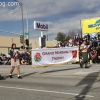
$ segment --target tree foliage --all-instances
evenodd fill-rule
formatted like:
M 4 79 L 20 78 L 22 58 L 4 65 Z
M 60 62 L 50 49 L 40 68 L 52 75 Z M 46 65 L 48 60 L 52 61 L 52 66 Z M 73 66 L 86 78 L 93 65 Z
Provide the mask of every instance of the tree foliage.
M 73 40 L 75 36 L 78 35 L 81 37 L 82 37 L 82 31 L 83 30 L 79 29 L 74 30 L 76 29 L 71 29 L 71 31 L 70 29 L 68 33 L 66 37 L 66 34 L 65 34 L 61 32 L 57 33 L 57 37 L 55 39 L 58 41 L 65 41 L 63 40 L 68 41 L 71 37 Z
M 67 36 L 66 39 L 66 41 L 70 40 L 71 36 Z
M 66 39 L 66 34 L 65 34 L 61 32 L 60 32 L 58 33 L 57 34 L 57 38 L 56 36 L 55 40 L 60 41 L 62 41 Z
M 70 30 L 68 36 L 71 36 L 69 37 L 74 38 L 75 34 L 75 31 L 74 30 Z

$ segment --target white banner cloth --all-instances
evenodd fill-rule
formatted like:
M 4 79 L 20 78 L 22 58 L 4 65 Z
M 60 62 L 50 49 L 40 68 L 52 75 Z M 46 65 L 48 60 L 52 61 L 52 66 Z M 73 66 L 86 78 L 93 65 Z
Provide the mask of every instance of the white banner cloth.
M 55 64 L 61 64 L 69 62 L 74 62 L 79 60 L 78 47 L 68 47 L 64 48 L 51 48 L 47 49 L 49 48 L 45 49 L 32 49 L 32 66 L 36 67 L 39 66 L 43 66 Z

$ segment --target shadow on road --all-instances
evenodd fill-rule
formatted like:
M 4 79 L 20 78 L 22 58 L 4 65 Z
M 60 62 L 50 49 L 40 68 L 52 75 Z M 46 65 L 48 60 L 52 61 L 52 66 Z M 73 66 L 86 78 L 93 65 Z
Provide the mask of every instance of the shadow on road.
M 7 76 L 4 76 L 4 79 L 10 78 L 8 74 Z M 17 74 L 13 74 L 12 76 L 17 76 Z
M 38 72 L 33 72 L 31 73 L 30 73 L 22 75 L 22 77 L 26 77 L 36 73 Z M 10 78 L 8 74 L 7 76 L 4 76 L 4 80 L 8 78 Z M 13 74 L 12 76 L 15 77 L 13 76 L 17 76 L 17 74 Z M 21 74 L 23 74 L 22 72 Z
M 76 67 L 78 68 L 74 68 L 64 69 L 54 70 L 42 72 L 41 74 L 50 73 L 63 71 L 69 70 L 80 69 L 80 67 Z
M 92 87 L 92 86 L 96 81 L 97 77 L 99 76 L 100 72 L 93 72 L 95 73 L 88 74 L 83 80 L 79 82 L 76 86 L 86 85 L 86 87 L 81 91 L 79 95 L 75 97 L 75 100 L 84 100 L 86 96 L 89 91 L 94 90 L 90 88 Z M 69 100 L 72 99 L 71 97 Z M 95 77 L 92 76 L 95 75 Z M 74 97 L 73 96 L 73 98 L 74 98 Z
M 22 77 L 26 77 L 34 74 L 38 72 L 33 72 L 31 73 L 30 73 L 22 75 Z
M 32 73 L 34 72 L 30 73 L 27 74 L 21 76 L 23 77 L 26 77 L 36 73 L 37 72 Z M 8 74 L 7 76 L 4 76 L 4 80 L 8 78 L 10 78 Z M 12 74 L 13 77 L 17 76 L 17 74 Z M 19 73 L 22 74 L 24 73 Z

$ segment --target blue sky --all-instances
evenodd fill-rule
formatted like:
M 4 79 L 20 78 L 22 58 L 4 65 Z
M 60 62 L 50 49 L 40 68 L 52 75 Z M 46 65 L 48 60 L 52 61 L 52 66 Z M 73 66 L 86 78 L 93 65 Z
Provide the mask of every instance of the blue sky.
M 98 0 L 18 0 L 18 1 L 23 3 L 24 19 L 24 29 L 26 33 L 26 18 L 25 14 L 28 14 L 29 25 L 30 39 L 35 39 L 36 41 L 40 35 L 40 31 L 38 31 L 34 30 L 33 23 L 35 20 L 40 21 L 47 22 L 49 25 L 49 31 L 44 32 L 45 36 L 47 33 L 48 35 L 49 40 L 54 40 L 57 35 L 58 32 L 62 32 L 66 34 L 70 33 L 68 32 L 74 29 L 75 30 L 79 29 L 81 28 L 80 24 L 80 20 L 89 18 L 94 17 L 100 17 L 100 1 Z M 2 3 L 5 2 L 6 4 L 9 2 L 14 2 L 14 0 L 0 0 L 0 30 L 4 30 L 6 31 L 13 32 L 21 34 L 22 32 L 21 14 L 21 11 L 20 6 L 16 5 L 17 6 L 9 6 L 3 7 Z M 15 36 L 19 37 L 19 35 L 15 35 L 10 33 L 4 32 L 0 32 L 0 35 L 9 36 Z M 13 14 L 12 13 L 12 12 L 17 12 Z

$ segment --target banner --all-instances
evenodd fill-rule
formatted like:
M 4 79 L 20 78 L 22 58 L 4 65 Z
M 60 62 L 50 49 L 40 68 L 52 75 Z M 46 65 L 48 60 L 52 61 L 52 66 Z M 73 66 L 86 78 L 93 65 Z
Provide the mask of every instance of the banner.
M 90 19 L 82 20 L 82 33 L 84 34 L 91 33 L 95 33 L 100 32 L 100 18 L 92 18 Z
M 45 49 L 33 49 L 32 52 L 32 65 L 33 67 L 46 66 L 50 65 L 61 64 L 69 62 L 72 62 L 79 61 L 78 47 L 69 47 L 65 48 L 59 48 Z

